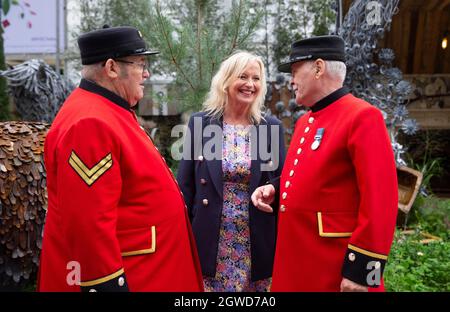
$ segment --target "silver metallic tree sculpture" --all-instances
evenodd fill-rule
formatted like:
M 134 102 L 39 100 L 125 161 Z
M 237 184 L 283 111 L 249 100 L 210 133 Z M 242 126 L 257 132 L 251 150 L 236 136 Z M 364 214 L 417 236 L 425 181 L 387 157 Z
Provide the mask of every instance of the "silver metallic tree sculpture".
M 390 134 L 397 165 L 405 165 L 402 155 L 405 151 L 404 147 L 396 140 L 400 130 L 409 135 L 413 134 L 419 129 L 416 121 L 408 118 L 408 112 L 407 107 L 409 95 L 413 90 L 411 84 L 403 79 L 401 69 L 392 66 L 395 56 L 392 49 L 378 49 L 378 41 L 390 27 L 393 15 L 397 12 L 399 0 L 380 0 L 376 1 L 364 0 L 355 0 L 352 4 L 339 31 L 339 35 L 343 37 L 346 44 L 347 64 L 347 75 L 345 84 L 349 87 L 354 95 L 364 99 L 381 110 Z M 378 64 L 375 63 L 375 57 L 378 57 Z
M 413 90 L 411 84 L 403 79 L 401 69 L 392 66 L 395 56 L 392 49 L 378 49 L 378 41 L 390 27 L 393 15 L 397 12 L 399 0 L 355 0 L 352 4 L 342 23 L 342 0 L 337 0 L 334 8 L 337 12 L 336 28 L 339 35 L 343 37 L 346 44 L 346 55 L 347 74 L 345 83 L 354 95 L 364 99 L 381 110 L 390 134 L 397 165 L 405 165 L 402 155 L 406 149 L 397 141 L 399 130 L 408 135 L 414 134 L 418 129 L 416 121 L 408 118 L 407 105 L 409 101 L 409 95 Z M 285 129 L 288 135 L 292 134 L 295 122 L 305 111 L 299 108 L 291 99 L 289 103 L 278 101 L 272 111 L 268 110 L 269 114 L 274 114 L 281 118 L 292 117 L 291 128 Z M 268 94 L 265 102 L 270 102 L 274 93 L 279 92 L 280 86 L 290 89 L 290 85 L 283 80 L 280 74 L 273 85 L 268 85 Z
M 10 92 L 14 100 L 17 110 L 20 115 L 22 120 L 31 121 L 37 121 L 51 123 L 63 102 L 74 88 L 70 82 L 62 78 L 47 64 L 42 60 L 32 59 L 4 71 L 0 71 L 0 75 L 7 79 Z

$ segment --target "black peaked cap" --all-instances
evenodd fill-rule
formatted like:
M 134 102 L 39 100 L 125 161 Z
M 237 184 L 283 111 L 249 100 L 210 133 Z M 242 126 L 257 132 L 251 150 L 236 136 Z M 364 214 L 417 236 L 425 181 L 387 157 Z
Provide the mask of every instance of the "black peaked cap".
M 288 61 L 279 65 L 278 69 L 280 72 L 291 73 L 291 65 L 296 62 L 307 60 L 314 60 L 318 59 L 340 61 L 345 62 L 345 42 L 341 37 L 334 35 L 329 35 L 325 36 L 319 36 L 301 40 L 294 42 L 291 46 L 291 52 Z
M 115 58 L 136 55 L 150 55 L 159 53 L 159 51 L 153 51 L 148 49 L 140 31 L 133 27 L 126 26 L 116 27 L 110 27 L 105 25 L 103 29 L 95 30 L 81 35 L 78 39 L 78 43 L 81 55 L 81 60 L 83 65 L 87 65 L 92 64 L 106 60 L 110 58 Z

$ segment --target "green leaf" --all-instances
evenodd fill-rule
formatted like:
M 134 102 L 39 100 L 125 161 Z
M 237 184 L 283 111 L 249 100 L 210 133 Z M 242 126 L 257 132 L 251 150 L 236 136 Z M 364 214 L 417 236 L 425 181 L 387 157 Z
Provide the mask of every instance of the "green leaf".
M 11 2 L 10 0 L 3 0 L 2 3 L 2 8 L 4 15 L 7 15 L 9 11 Z

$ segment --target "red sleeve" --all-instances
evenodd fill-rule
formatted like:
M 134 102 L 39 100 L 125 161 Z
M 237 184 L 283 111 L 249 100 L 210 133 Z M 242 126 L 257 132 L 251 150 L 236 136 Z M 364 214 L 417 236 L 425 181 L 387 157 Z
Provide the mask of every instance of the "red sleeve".
M 81 120 L 71 127 L 58 145 L 57 150 L 58 163 L 57 168 L 57 188 L 59 213 L 64 215 L 62 227 L 64 232 L 60 234 L 67 237 L 74 261 L 79 261 L 81 270 L 81 290 L 111 290 L 110 285 L 123 284 L 117 290 L 123 290 L 126 284 L 119 245 L 116 235 L 117 209 L 120 198 L 122 183 L 119 161 L 120 157 L 120 142 L 113 131 L 105 122 L 93 118 Z M 111 283 L 119 279 L 120 283 Z
M 356 114 L 351 126 L 349 135 L 348 146 L 355 170 L 360 196 L 360 202 L 357 225 L 350 239 L 343 267 L 343 276 L 353 281 L 366 286 L 376 287 L 380 285 L 381 278 L 393 238 L 396 221 L 398 201 L 397 179 L 395 161 L 389 137 L 381 112 L 376 107 L 369 107 Z

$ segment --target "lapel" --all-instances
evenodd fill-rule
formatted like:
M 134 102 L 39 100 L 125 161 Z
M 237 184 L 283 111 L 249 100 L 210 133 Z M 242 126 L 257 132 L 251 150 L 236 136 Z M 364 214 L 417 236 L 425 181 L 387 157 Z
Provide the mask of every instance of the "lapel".
M 216 190 L 223 202 L 223 178 L 222 161 L 220 157 L 220 159 L 208 160 L 206 162 L 209 173 L 210 176 Z M 218 125 L 221 129 L 223 126 L 222 118 L 218 119 L 206 117 L 203 123 L 203 129 L 208 125 Z M 213 138 L 206 138 L 203 137 L 202 141 L 203 143 L 202 148 L 204 148 L 206 142 Z M 222 140 L 224 138 L 221 138 L 221 142 Z M 222 148 L 220 145 L 220 149 Z
M 261 161 L 259 153 L 259 148 L 268 148 L 264 146 L 260 147 L 259 145 L 260 127 L 262 125 L 267 125 L 266 121 L 262 119 L 259 125 L 256 126 L 256 130 L 253 134 L 256 136 L 251 139 L 252 147 L 251 175 L 250 180 L 250 186 L 249 190 L 250 194 L 257 188 L 260 181 L 261 175 Z M 270 144 L 270 132 L 268 128 L 267 128 L 268 144 Z
M 261 120 L 260 124 L 256 126 L 256 131 L 252 135 L 251 143 L 252 145 L 252 157 L 251 166 L 250 189 L 249 187 L 250 194 L 258 187 L 261 177 L 261 161 L 259 153 L 259 148 L 263 148 L 267 150 L 267 146 L 259 147 L 260 126 L 262 125 L 267 126 L 267 131 L 262 134 L 267 136 L 267 142 L 270 147 L 271 135 L 270 128 L 265 120 Z M 223 202 L 223 180 L 222 159 L 213 159 L 206 162 L 210 177 L 218 194 L 219 194 Z M 208 125 L 217 125 L 223 128 L 223 118 L 218 119 L 206 117 L 203 123 L 203 130 Z M 205 145 L 211 138 L 203 138 L 202 141 L 203 149 Z

